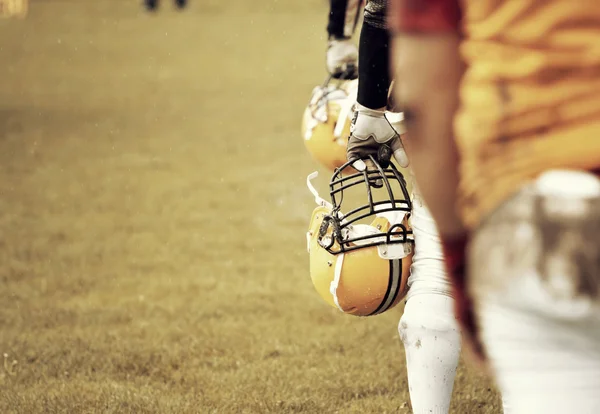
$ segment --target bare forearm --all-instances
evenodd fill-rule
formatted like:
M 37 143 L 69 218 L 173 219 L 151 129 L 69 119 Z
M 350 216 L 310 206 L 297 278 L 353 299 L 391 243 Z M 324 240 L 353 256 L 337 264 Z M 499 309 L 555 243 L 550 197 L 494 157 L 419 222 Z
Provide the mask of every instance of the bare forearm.
M 453 119 L 458 107 L 458 87 L 464 67 L 458 55 L 459 36 L 454 34 L 442 34 L 397 34 L 393 41 L 394 67 L 396 81 L 398 86 L 395 90 L 396 98 L 404 109 L 408 134 L 404 141 L 418 185 L 423 197 L 436 221 L 441 234 L 447 238 L 462 234 L 464 230 L 456 208 L 458 182 L 458 158 L 453 131 Z
M 354 33 L 358 20 L 363 0 L 330 0 L 330 10 L 328 20 L 327 31 L 330 38 L 342 39 L 351 37 Z

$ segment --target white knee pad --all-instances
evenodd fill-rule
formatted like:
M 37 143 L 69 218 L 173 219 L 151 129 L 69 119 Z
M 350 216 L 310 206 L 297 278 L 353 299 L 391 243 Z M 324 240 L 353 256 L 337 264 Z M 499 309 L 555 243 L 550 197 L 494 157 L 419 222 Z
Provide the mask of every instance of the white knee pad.
M 455 375 L 461 348 L 461 337 L 459 328 L 453 312 L 453 299 L 446 295 L 432 293 L 415 295 L 409 298 L 399 325 L 399 332 L 405 348 L 410 396 L 414 414 L 428 413 L 441 414 L 447 414 L 449 409 Z

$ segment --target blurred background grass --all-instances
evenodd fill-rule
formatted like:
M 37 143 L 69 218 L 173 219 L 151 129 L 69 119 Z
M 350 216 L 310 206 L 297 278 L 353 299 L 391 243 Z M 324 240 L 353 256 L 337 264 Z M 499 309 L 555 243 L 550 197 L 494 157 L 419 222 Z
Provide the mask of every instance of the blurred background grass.
M 299 131 L 301 115 L 312 88 L 323 79 L 327 2 L 319 0 L 300 1 L 192 0 L 189 8 L 179 13 L 165 0 L 157 14 L 148 14 L 136 1 L 33 0 L 26 20 L 0 20 L 0 297 L 0 351 L 5 357 L 0 373 L 0 413 L 262 413 L 266 412 L 349 413 L 410 412 L 402 347 L 396 329 L 402 307 L 375 318 L 359 319 L 343 315 L 323 303 L 313 290 L 309 277 L 304 233 L 314 204 L 304 184 L 306 175 L 317 167 L 304 150 Z M 488 384 L 461 367 L 455 387 L 453 413 L 500 413 L 499 400 Z

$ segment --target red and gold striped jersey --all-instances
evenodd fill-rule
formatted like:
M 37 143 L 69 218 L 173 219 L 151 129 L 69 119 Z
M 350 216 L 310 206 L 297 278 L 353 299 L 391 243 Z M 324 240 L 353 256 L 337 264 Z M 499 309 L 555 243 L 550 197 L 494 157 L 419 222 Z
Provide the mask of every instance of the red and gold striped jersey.
M 417 31 L 437 31 L 460 30 L 464 36 L 461 45 L 461 54 L 467 66 L 460 88 L 461 105 L 455 120 L 455 135 L 461 158 L 460 206 L 463 219 L 468 228 L 474 228 L 484 216 L 528 181 L 549 168 L 600 169 L 600 3 L 593 0 L 439 0 L 401 0 L 392 4 L 390 23 L 394 29 Z

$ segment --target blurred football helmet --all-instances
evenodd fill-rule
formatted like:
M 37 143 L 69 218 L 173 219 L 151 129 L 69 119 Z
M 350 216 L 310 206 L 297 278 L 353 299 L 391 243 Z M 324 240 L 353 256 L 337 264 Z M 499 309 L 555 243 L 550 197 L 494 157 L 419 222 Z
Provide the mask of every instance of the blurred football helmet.
M 346 163 L 346 152 L 347 140 L 350 133 L 350 125 L 357 94 L 358 80 L 335 80 L 330 76 L 323 85 L 314 87 L 310 101 L 303 115 L 301 130 L 305 145 L 312 157 L 325 167 L 332 171 Z
M 408 222 L 412 206 L 404 177 L 392 163 L 385 170 L 371 158 L 376 168 L 357 173 L 348 162 L 334 172 L 329 185 L 331 202 L 321 199 L 311 182 L 319 174 L 315 171 L 307 177 L 307 186 L 313 195 L 318 206 L 314 209 L 307 234 L 307 248 L 309 253 L 311 279 L 317 291 L 326 302 L 346 313 L 358 316 L 367 316 L 380 314 L 392 308 L 405 296 L 414 247 L 414 237 Z M 366 189 L 366 203 L 350 210 L 342 211 L 342 204 L 346 205 L 353 197 L 344 194 L 352 189 L 361 191 L 363 203 Z M 384 185 L 379 189 L 375 189 L 369 183 L 380 181 Z

